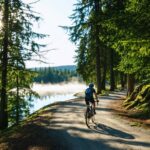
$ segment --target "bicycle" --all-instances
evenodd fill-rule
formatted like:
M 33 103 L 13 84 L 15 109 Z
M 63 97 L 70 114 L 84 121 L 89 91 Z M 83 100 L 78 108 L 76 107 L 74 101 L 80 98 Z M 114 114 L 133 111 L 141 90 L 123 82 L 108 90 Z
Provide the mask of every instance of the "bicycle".
M 88 104 L 86 109 L 85 116 L 85 121 L 87 126 L 89 127 L 89 125 L 90 119 L 94 124 L 95 122 L 95 115 L 93 106 L 91 102 L 89 102 L 89 106 Z M 97 100 L 97 104 L 98 106 L 98 102 Z

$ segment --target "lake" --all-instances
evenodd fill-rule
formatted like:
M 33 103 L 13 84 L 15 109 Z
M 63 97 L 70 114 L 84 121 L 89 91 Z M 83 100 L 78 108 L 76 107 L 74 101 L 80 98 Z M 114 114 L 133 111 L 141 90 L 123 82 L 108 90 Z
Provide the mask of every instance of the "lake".
M 33 85 L 32 89 L 37 92 L 40 96 L 40 98 L 36 98 L 33 102 L 33 106 L 30 110 L 30 113 L 32 113 L 37 110 L 49 104 L 60 101 L 63 101 L 75 98 L 74 94 L 80 92 L 84 91 L 86 87 L 87 86 L 83 83 L 75 82 L 68 82 L 70 83 L 53 84 L 33 84 Z

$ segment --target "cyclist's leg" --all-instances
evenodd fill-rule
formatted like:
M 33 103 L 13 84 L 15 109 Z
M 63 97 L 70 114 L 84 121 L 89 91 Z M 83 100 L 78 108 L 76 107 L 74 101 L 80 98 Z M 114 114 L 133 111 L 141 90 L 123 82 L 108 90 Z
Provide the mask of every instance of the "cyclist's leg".
M 85 102 L 87 107 L 86 111 L 88 111 L 88 110 L 89 106 L 88 108 L 90 102 L 89 101 L 88 99 L 85 99 Z
M 85 100 L 86 105 L 89 105 L 89 101 L 90 100 L 86 99 Z
M 91 102 L 93 106 L 94 111 L 95 115 L 96 113 L 95 109 L 96 107 L 94 99 L 91 99 Z

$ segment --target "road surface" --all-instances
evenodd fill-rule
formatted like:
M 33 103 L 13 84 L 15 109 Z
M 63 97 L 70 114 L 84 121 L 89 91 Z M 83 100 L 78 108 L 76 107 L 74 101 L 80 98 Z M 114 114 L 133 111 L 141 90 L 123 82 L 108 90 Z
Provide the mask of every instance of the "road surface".
M 17 133 L 2 141 L 0 147 L 0 149 L 3 144 L 3 149 L 16 150 L 150 150 L 150 130 L 146 129 L 143 129 L 139 127 L 131 126 L 129 122 L 113 114 L 113 110 L 110 105 L 110 103 L 115 102 L 122 97 L 124 93 L 119 93 L 111 94 L 110 96 L 106 96 L 100 97 L 100 102 L 98 108 L 97 106 L 96 122 L 95 124 L 91 123 L 88 129 L 87 125 L 86 127 L 84 116 L 85 106 L 84 99 L 79 98 L 65 102 L 54 104 L 50 107 L 45 108 L 45 110 L 25 126 L 20 129 Z

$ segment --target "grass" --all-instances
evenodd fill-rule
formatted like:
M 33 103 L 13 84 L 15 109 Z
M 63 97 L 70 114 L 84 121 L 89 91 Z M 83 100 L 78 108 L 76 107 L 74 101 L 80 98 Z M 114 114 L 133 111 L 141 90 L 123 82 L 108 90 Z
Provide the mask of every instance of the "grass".
M 106 90 L 102 90 L 100 96 L 109 96 L 110 92 L 111 91 Z
M 142 123 L 138 122 L 130 122 L 130 126 L 134 126 L 141 127 L 142 125 Z

